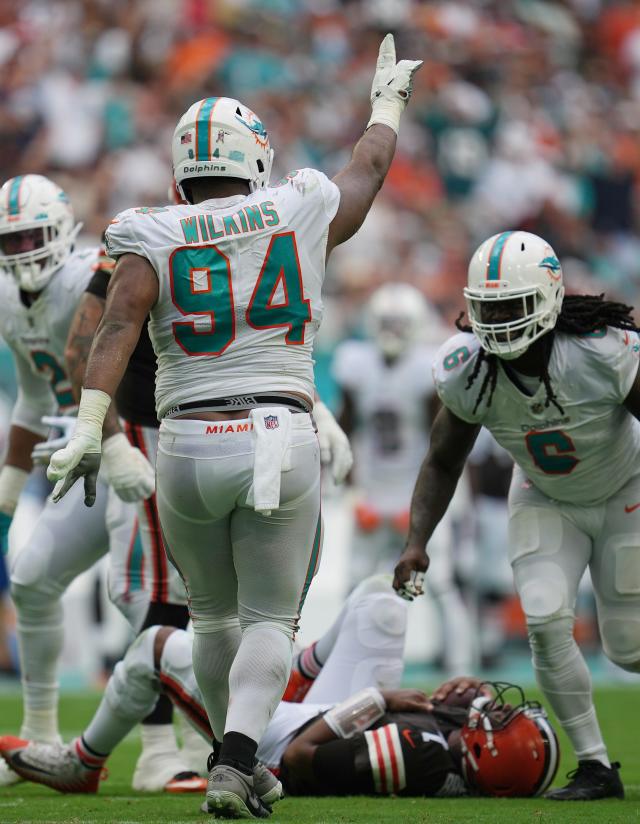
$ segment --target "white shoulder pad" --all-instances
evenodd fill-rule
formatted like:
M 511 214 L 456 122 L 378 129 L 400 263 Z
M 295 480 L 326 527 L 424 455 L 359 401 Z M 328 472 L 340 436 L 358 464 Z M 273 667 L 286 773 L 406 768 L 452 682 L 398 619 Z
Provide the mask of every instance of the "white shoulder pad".
M 339 385 L 347 390 L 355 390 L 361 385 L 363 378 L 369 370 L 371 344 L 365 341 L 351 340 L 346 340 L 336 347 L 331 367 L 331 374 Z
M 105 245 L 108 256 L 112 258 L 116 259 L 126 253 L 132 253 L 144 256 L 143 249 L 135 231 L 136 213 L 136 209 L 129 209 L 120 213 L 112 220 L 107 228 L 105 236 Z
M 444 343 L 437 352 L 433 365 L 433 376 L 437 392 L 443 404 L 458 417 L 469 423 L 481 423 L 486 410 L 486 404 L 482 403 L 477 410 L 473 411 L 484 375 L 484 365 L 471 387 L 467 388 L 468 380 L 474 369 L 480 348 L 478 339 L 472 333 L 459 333 Z
M 338 209 L 340 198 L 340 189 L 323 173 L 310 167 L 291 171 L 277 182 L 270 185 L 268 189 L 283 190 L 278 196 L 287 200 L 291 199 L 305 209 L 312 210 L 321 209 L 327 222 L 331 222 Z
M 587 373 L 586 378 L 597 388 L 596 395 L 609 397 L 621 404 L 628 395 L 637 374 L 640 361 L 640 339 L 637 332 L 608 327 L 585 335 L 566 335 L 578 344 L 583 354 L 583 367 Z

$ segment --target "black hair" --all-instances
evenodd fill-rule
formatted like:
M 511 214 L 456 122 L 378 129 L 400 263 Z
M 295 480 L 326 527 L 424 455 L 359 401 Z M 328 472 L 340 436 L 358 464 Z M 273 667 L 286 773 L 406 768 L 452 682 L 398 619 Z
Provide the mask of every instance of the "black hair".
M 546 390 L 545 409 L 553 404 L 562 415 L 564 411 L 553 392 L 547 367 L 548 360 L 553 344 L 554 331 L 577 335 L 584 335 L 601 330 L 608 326 L 620 329 L 640 332 L 631 315 L 633 307 L 617 302 L 604 300 L 604 294 L 598 295 L 565 295 L 554 329 L 542 337 L 545 347 L 541 361 L 539 377 L 544 384 Z M 487 366 L 473 410 L 475 412 L 488 390 L 486 405 L 490 407 L 497 382 L 498 370 L 498 356 L 481 348 L 472 372 L 465 388 L 469 389 L 477 379 L 484 362 Z M 455 322 L 458 329 L 464 332 L 472 332 L 472 326 L 461 321 L 465 313 L 461 313 Z

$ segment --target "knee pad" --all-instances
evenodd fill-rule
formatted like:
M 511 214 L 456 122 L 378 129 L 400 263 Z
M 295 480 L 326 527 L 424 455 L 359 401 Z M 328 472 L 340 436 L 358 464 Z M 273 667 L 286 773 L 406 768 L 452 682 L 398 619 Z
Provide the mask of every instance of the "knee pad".
M 141 633 L 130 646 L 123 660 L 117 664 L 105 690 L 105 699 L 114 712 L 124 718 L 144 718 L 154 707 L 160 692 L 160 684 L 154 669 L 154 642 L 159 627 L 152 627 Z
M 550 622 L 559 617 L 565 617 L 573 611 L 562 608 L 565 601 L 565 588 L 562 582 L 555 581 L 550 577 L 543 578 L 538 578 L 528 581 L 521 585 L 519 589 L 520 602 L 528 624 L 539 622 Z
M 61 610 L 60 594 L 51 588 L 19 584 L 12 581 L 10 589 L 11 598 L 14 602 L 19 618 L 30 616 L 43 619 L 51 615 L 53 611 Z
M 239 628 L 239 621 L 237 616 L 233 615 L 219 618 L 215 617 L 199 616 L 192 612 L 192 623 L 194 635 L 223 632 Z
M 407 624 L 407 603 L 394 594 L 370 594 L 353 605 L 345 619 L 345 627 L 348 622 L 354 621 L 358 640 L 363 646 L 374 650 L 378 650 L 404 642 Z
M 611 661 L 627 671 L 640 673 L 640 619 L 626 618 L 612 618 L 601 620 L 600 627 L 604 652 Z
M 369 576 L 359 583 L 350 595 L 348 600 L 357 600 L 368 595 L 376 593 L 387 594 L 391 593 L 393 577 L 391 573 L 380 573 Z
M 570 647 L 574 644 L 573 633 L 574 620 L 573 616 L 557 618 L 543 623 L 528 623 L 528 635 L 534 662 L 538 668 L 543 668 L 563 662 Z

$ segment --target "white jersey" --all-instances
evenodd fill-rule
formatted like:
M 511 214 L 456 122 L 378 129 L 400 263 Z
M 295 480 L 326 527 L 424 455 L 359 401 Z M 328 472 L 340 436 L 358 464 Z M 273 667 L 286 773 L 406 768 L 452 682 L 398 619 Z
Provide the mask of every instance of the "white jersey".
M 159 419 L 175 405 L 219 397 L 278 391 L 295 391 L 313 398 L 313 340 L 322 317 L 321 289 L 324 277 L 328 228 L 339 206 L 339 189 L 320 172 L 306 168 L 290 174 L 279 183 L 251 194 L 159 209 L 131 209 L 118 215 L 107 231 L 107 252 L 116 258 L 130 251 L 149 260 L 159 279 L 159 298 L 151 312 L 149 330 L 158 363 L 156 382 L 156 405 Z
M 597 504 L 609 498 L 640 470 L 640 424 L 622 405 L 632 386 L 638 370 L 640 343 L 637 333 L 607 327 L 603 330 L 582 336 L 556 333 L 548 369 L 552 387 L 563 413 L 553 405 L 545 406 L 546 390 L 541 381 L 533 395 L 524 394 L 506 374 L 499 359 L 497 383 L 490 407 L 486 402 L 489 389 L 475 411 L 474 406 L 487 368 L 483 366 L 473 385 L 467 389 L 467 382 L 475 366 L 480 346 L 474 334 L 457 334 L 441 347 L 433 368 L 437 389 L 443 404 L 462 420 L 486 426 L 522 469 L 529 480 L 547 496 L 560 501 L 584 505 Z
M 293 703 L 281 701 L 278 705 L 259 743 L 257 754 L 258 759 L 269 768 L 273 770 L 280 769 L 282 758 L 286 749 L 300 729 L 313 719 L 332 708 L 336 704 Z
M 363 492 L 368 503 L 384 515 L 393 515 L 409 508 L 412 490 L 429 442 L 428 401 L 435 392 L 431 366 L 437 349 L 422 345 L 414 346 L 390 364 L 386 362 L 377 345 L 371 341 L 346 341 L 337 347 L 332 367 L 333 375 L 339 385 L 352 396 L 355 404 L 356 426 L 354 441 L 355 457 L 355 478 L 357 485 Z
M 55 273 L 35 301 L 29 307 L 23 304 L 16 281 L 5 271 L 0 272 L 0 333 L 12 351 L 17 372 L 18 396 L 10 422 L 44 437 L 48 435 L 49 427 L 41 423 L 41 416 L 59 412 L 68 413 L 75 408 L 70 381 L 65 369 L 64 352 L 68 333 L 77 305 L 91 279 L 100 249 L 92 248 L 73 252 L 62 267 Z

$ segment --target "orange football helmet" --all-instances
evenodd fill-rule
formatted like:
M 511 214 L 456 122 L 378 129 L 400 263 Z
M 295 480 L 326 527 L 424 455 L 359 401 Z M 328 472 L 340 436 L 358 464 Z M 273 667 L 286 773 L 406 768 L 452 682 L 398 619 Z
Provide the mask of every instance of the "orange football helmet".
M 482 795 L 512 797 L 540 796 L 550 785 L 556 773 L 559 761 L 559 747 L 557 737 L 544 709 L 538 702 L 526 701 L 521 687 L 503 683 L 488 684 L 495 692 L 494 698 L 479 694 L 472 702 L 466 722 L 461 732 L 463 774 L 469 787 Z M 505 696 L 514 695 L 519 699 L 516 704 L 505 700 Z

